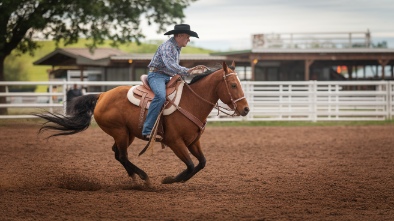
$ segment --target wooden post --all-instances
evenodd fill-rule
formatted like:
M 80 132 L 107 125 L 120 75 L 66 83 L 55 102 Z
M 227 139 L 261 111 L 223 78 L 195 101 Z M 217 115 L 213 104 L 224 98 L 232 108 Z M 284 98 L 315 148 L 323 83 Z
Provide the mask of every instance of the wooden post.
M 84 81 L 84 66 L 80 66 L 80 81 Z
M 348 67 L 347 65 L 348 75 L 349 73 L 349 78 L 350 80 L 353 79 L 353 67 L 354 66 L 350 65 Z
M 351 67 L 353 67 L 352 71 L 353 69 L 354 73 L 354 77 L 357 81 L 358 78 L 357 71 L 357 66 L 355 65 Z
M 254 81 L 255 79 L 255 67 L 258 62 L 258 59 L 256 58 L 252 58 L 251 61 L 251 73 L 252 77 L 251 75 L 251 80 Z
M 135 64 L 133 60 L 131 59 L 128 60 L 129 68 L 129 79 L 132 81 L 136 81 L 137 75 L 136 77 L 135 68 Z
M 315 60 L 305 60 L 305 67 L 304 76 L 304 80 L 306 81 L 310 80 L 310 67 L 314 61 Z
M 379 60 L 379 64 L 380 64 L 382 68 L 381 77 L 383 81 L 385 78 L 385 67 L 389 62 L 389 60 Z
M 135 71 L 135 67 L 134 63 L 133 63 L 129 65 L 129 79 L 132 81 L 137 81 L 136 77 L 137 78 Z

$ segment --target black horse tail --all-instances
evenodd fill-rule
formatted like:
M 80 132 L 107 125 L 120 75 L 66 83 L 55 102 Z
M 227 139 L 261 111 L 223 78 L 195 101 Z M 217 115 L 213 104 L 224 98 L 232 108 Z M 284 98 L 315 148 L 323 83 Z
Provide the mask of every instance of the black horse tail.
M 38 133 L 48 130 L 52 130 L 59 131 L 54 134 L 50 135 L 48 138 L 56 136 L 69 135 L 75 134 L 85 130 L 90 126 L 91 119 L 99 96 L 98 94 L 92 94 L 88 95 L 85 95 L 74 98 L 72 101 L 67 103 L 69 112 L 68 115 L 47 112 L 39 114 L 32 114 L 48 121 L 43 124 Z

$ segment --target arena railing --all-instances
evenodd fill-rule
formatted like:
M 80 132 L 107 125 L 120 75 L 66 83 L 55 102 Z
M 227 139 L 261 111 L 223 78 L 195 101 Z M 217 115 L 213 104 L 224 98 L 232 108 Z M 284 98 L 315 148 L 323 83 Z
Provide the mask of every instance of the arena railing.
M 366 121 L 371 120 L 375 121 L 393 119 L 394 113 L 394 81 L 283 81 L 277 82 L 243 81 L 242 85 L 251 111 L 246 117 L 229 117 L 223 114 L 217 115 L 217 110 L 213 110 L 209 116 L 209 121 L 310 121 L 314 122 L 321 121 Z M 66 98 L 66 91 L 75 84 L 81 87 L 93 88 L 100 91 L 86 93 L 99 93 L 120 85 L 136 85 L 142 82 L 110 81 L 112 82 L 94 81 L 32 82 L 12 81 L 14 82 L 0 82 L 0 86 L 6 86 L 6 92 L 0 93 L 0 96 L 7 97 L 7 103 L 0 104 L 0 108 L 8 108 L 8 115 L 0 115 L 0 119 L 30 118 L 34 117 L 31 113 L 47 110 L 53 112 L 64 112 L 64 102 Z M 12 92 L 9 88 L 17 85 L 43 85 L 48 88 L 47 92 Z M 57 91 L 54 89 L 56 85 Z

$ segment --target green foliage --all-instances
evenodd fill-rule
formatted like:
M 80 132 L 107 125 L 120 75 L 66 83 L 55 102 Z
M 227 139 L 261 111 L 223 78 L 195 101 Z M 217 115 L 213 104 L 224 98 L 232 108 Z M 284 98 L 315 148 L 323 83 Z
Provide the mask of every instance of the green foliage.
M 5 79 L 7 81 L 28 81 L 29 79 L 29 66 L 31 66 L 27 63 L 31 60 L 27 57 L 23 57 L 23 58 L 13 54 L 11 54 L 5 61 L 4 67 Z M 8 88 L 11 91 L 34 91 L 36 88 L 36 86 L 12 86 Z
M 137 42 L 144 37 L 140 28 L 141 17 L 145 17 L 149 24 L 154 23 L 158 24 L 159 31 L 164 31 L 165 27 L 171 24 L 178 23 L 185 17 L 183 11 L 193 0 L 142 0 L 138 1 L 132 0 L 97 0 L 93 2 L 84 0 L 26 0 L 12 1 L 8 0 L 0 3 L 0 42 L 5 42 L 5 44 L 0 44 L 0 55 L 7 56 L 16 47 L 21 53 L 32 52 L 38 47 L 38 43 L 31 40 L 34 35 L 46 38 L 53 38 L 57 43 L 64 39 L 64 45 L 75 44 L 81 36 L 91 40 L 87 46 L 94 48 L 101 44 L 107 39 L 111 40 L 111 44 L 115 45 L 119 43 Z
M 372 44 L 373 48 L 388 48 L 388 46 L 387 41 L 381 41 L 383 42 L 379 42 L 376 44 Z
M 33 57 L 34 51 L 40 47 L 40 42 L 33 41 L 34 36 L 35 38 L 53 39 L 56 47 L 60 45 L 71 45 L 76 44 L 81 37 L 88 39 L 83 46 L 93 49 L 109 41 L 111 46 L 133 42 L 139 43 L 144 36 L 140 27 L 142 17 L 146 18 L 149 24 L 154 23 L 158 24 L 158 31 L 164 31 L 167 26 L 181 22 L 184 17 L 183 11 L 193 0 L 98 0 L 94 1 L 78 0 L 2 0 L 0 6 L 0 80 L 5 80 L 3 65 L 4 59 L 12 53 L 13 55 L 29 53 Z M 13 70 L 7 69 L 7 78 L 12 79 Z
M 17 55 L 11 54 L 5 61 L 5 67 L 4 71 L 5 75 L 5 80 L 8 81 L 19 81 L 17 80 L 23 81 L 27 81 L 28 79 L 28 71 L 26 67 L 26 63 L 29 59 L 26 57 L 18 57 Z

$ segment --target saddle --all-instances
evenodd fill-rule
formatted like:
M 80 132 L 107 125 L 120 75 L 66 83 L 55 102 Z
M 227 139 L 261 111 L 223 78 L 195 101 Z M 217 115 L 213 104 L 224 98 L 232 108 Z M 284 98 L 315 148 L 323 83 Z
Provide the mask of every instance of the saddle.
M 147 109 L 149 109 L 150 104 L 154 97 L 155 96 L 151 89 L 147 80 L 147 75 L 142 75 L 141 77 L 142 85 L 133 86 L 129 91 L 127 96 L 128 96 L 129 101 L 135 105 L 140 107 L 139 123 L 137 127 L 142 128 L 145 117 L 145 113 Z M 167 100 L 171 100 L 171 102 L 167 102 L 164 107 L 163 115 L 168 115 L 174 112 L 177 108 L 171 103 L 179 104 L 183 87 L 184 82 L 181 79 L 181 75 L 175 75 L 166 85 L 166 94 Z
M 154 98 L 154 94 L 151 89 L 148 82 L 147 77 L 147 75 L 142 75 L 141 78 L 141 80 L 143 84 L 136 88 L 136 90 L 134 90 L 134 94 L 145 99 L 141 99 L 143 102 L 143 100 L 150 101 Z M 168 96 L 173 93 L 176 89 L 177 88 L 176 86 L 180 83 L 181 77 L 180 75 L 175 75 L 175 76 L 171 78 L 171 79 L 166 85 L 166 96 Z M 141 105 L 140 105 L 141 107 L 143 106 Z

